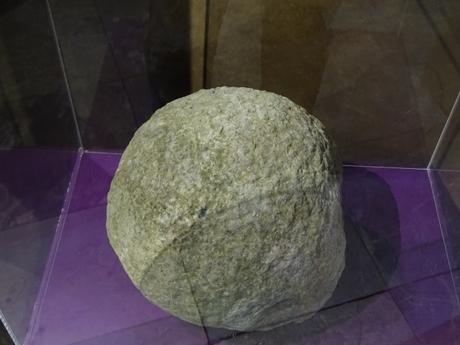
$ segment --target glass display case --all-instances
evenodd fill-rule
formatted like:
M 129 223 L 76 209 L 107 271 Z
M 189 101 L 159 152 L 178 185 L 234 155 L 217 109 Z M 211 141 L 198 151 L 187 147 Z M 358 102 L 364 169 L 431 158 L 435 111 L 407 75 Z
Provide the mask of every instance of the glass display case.
M 0 316 L 4 328 L 0 338 L 0 344 L 30 345 L 177 344 L 197 345 L 314 344 L 456 344 L 460 335 L 460 25 L 460 2 L 456 0 L 251 0 L 119 0 L 4 0 L 0 5 Z M 242 332 L 195 325 L 182 321 L 148 301 L 129 279 L 107 239 L 106 222 L 107 193 L 123 152 L 138 127 L 151 117 L 153 112 L 168 102 L 197 90 L 225 85 L 250 87 L 274 92 L 292 99 L 320 119 L 336 143 L 343 162 L 342 204 L 346 241 L 345 268 L 332 297 L 315 316 L 301 323 L 293 323 L 267 331 Z

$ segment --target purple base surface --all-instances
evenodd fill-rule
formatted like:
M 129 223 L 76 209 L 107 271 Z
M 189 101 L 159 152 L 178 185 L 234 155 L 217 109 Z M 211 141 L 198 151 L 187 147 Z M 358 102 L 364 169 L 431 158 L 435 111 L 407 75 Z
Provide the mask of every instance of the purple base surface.
M 285 345 L 322 344 L 452 344 L 460 334 L 460 311 L 453 278 L 460 275 L 451 271 L 427 171 L 417 169 L 375 168 L 352 166 L 344 168 L 343 205 L 347 242 L 346 267 L 334 294 L 323 309 L 306 322 L 290 324 L 267 332 L 239 333 L 221 329 L 198 327 L 179 320 L 147 301 L 129 280 L 108 242 L 105 228 L 107 193 L 120 158 L 120 154 L 84 152 L 80 162 L 78 174 L 64 209 L 63 223 L 57 230 L 54 250 L 48 264 L 48 275 L 43 281 L 39 299 L 35 307 L 26 344 L 33 345 L 172 344 L 202 345 L 209 344 L 281 344 Z

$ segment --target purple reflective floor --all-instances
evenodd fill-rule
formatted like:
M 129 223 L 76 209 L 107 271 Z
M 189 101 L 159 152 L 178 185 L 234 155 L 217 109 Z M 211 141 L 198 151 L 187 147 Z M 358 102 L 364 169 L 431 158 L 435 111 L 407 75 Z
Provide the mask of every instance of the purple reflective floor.
M 148 302 L 134 287 L 122 269 L 107 240 L 105 227 L 106 195 L 119 160 L 120 154 L 87 152 L 78 158 L 54 241 L 51 253 L 31 320 L 26 345 L 181 344 L 194 345 L 267 344 L 280 345 L 333 344 L 454 344 L 460 334 L 460 310 L 453 278 L 460 280 L 460 275 L 450 271 L 454 250 L 448 250 L 448 258 L 438 218 L 428 175 L 426 170 L 355 167 L 344 167 L 343 203 L 347 241 L 346 267 L 333 296 L 316 316 L 300 324 L 292 324 L 267 332 L 235 333 L 219 329 L 197 327 L 177 319 Z

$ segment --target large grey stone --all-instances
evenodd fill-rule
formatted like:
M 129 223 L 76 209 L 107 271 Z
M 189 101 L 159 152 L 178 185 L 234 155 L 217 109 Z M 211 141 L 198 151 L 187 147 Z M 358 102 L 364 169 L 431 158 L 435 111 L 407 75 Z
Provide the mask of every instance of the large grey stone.
M 258 330 L 272 328 L 291 321 L 300 321 L 313 315 L 331 295 L 343 270 L 345 245 L 340 200 L 341 168 L 321 123 L 302 108 L 286 98 L 272 93 L 244 88 L 222 87 L 198 92 L 167 104 L 137 131 L 123 155 L 109 192 L 107 225 L 110 242 L 132 281 L 149 300 L 179 317 L 196 324 L 240 330 Z

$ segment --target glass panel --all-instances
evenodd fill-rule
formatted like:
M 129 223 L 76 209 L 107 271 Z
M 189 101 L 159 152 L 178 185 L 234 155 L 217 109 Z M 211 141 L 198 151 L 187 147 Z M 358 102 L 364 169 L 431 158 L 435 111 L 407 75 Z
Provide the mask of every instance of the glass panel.
M 71 106 L 69 101 L 65 82 L 61 68 L 59 57 L 48 12 L 45 1 L 37 0 L 8 1 L 1 2 L 0 9 L 0 143 L 2 148 L 13 147 L 47 147 L 74 148 L 79 146 L 78 137 L 75 129 Z
M 151 114 L 153 107 L 151 93 L 146 71 L 143 44 L 145 18 L 148 14 L 148 2 L 144 0 L 123 1 L 85 0 L 50 0 L 51 6 L 56 25 L 56 30 L 61 47 L 83 140 L 84 148 L 120 149 L 125 147 L 132 136 L 137 125 L 146 119 L 146 114 Z
M 141 0 L 113 2 L 104 0 L 52 0 L 51 5 L 85 147 L 95 149 L 124 149 L 136 128 L 164 103 L 203 87 L 224 85 L 247 86 L 276 92 L 286 96 L 304 106 L 323 121 L 338 144 L 344 160 L 351 163 L 416 167 L 426 167 L 460 86 L 459 64 L 460 48 L 455 38 L 460 29 L 456 16 L 460 14 L 459 4 L 451 0 L 435 1 L 399 0 L 380 2 L 365 0 L 334 0 L 244 1 L 240 0 L 186 1 Z
M 153 344 L 330 344 L 354 342 L 377 343 L 384 339 L 393 344 L 454 343 L 460 331 L 458 232 L 460 199 L 458 109 L 453 112 L 448 126 L 440 138 L 460 87 L 460 20 L 460 2 L 452 0 L 252 0 L 130 0 L 116 1 L 104 0 L 6 0 L 0 6 L 0 146 L 0 204 L 0 314 L 16 344 L 39 345 Z M 345 270 L 331 298 L 313 318 L 265 332 L 243 332 L 190 325 L 149 302 L 133 285 L 108 242 L 106 231 L 107 192 L 121 157 L 117 151 L 124 149 L 136 130 L 159 106 L 198 89 L 222 85 L 245 86 L 273 91 L 291 98 L 320 118 L 337 143 L 344 162 L 342 201 L 347 245 Z M 442 170 L 425 170 L 436 146 L 441 147 Z M 76 151 L 81 144 L 90 151 Z
M 26 335 L 34 308 L 52 243 L 75 160 L 76 153 L 71 151 L 27 149 L 0 150 L 0 219 L 0 311 L 17 344 L 22 344 Z
M 460 264 L 460 236 L 460 171 L 434 170 L 430 172 L 430 177 L 433 188 L 436 203 L 441 227 L 443 234 L 444 242 L 447 253 L 449 264 L 452 274 L 452 278 L 454 282 L 454 288 L 451 295 L 458 299 L 460 298 L 460 276 L 459 272 Z M 454 322 L 455 327 L 451 326 L 452 331 L 448 332 L 453 336 L 460 331 L 460 324 L 457 316 Z M 457 162 L 460 157 L 457 154 Z M 453 337 L 451 341 L 454 342 Z
M 29 0 L 13 1 L 7 0 L 0 3 L 0 232 L 0 316 L 16 344 L 23 344 L 36 303 L 56 229 L 79 146 L 78 132 L 76 128 L 55 37 L 46 2 L 41 0 Z M 6 335 L 0 335 L 0 342 L 6 344 Z

